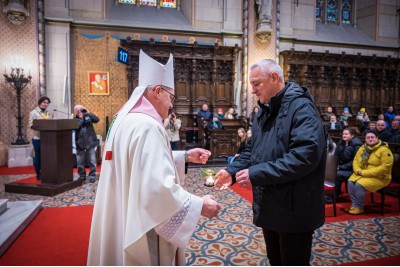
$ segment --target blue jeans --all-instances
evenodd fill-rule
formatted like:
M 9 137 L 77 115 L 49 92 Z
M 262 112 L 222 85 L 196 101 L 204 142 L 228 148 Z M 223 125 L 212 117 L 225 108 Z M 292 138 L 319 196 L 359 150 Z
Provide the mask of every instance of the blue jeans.
M 348 184 L 348 192 L 353 206 L 359 209 L 363 210 L 365 202 L 366 195 L 366 191 L 365 188 L 358 183 L 356 182 L 349 181 Z
M 40 143 L 40 139 L 32 139 L 32 143 L 34 150 L 34 155 L 35 153 L 33 160 L 33 164 L 37 175 L 40 174 L 41 170 L 41 164 Z
M 97 167 L 96 160 L 96 147 L 86 150 L 77 150 L 77 155 L 76 153 L 77 159 L 77 164 L 79 176 L 82 178 L 86 178 L 86 173 L 85 166 L 86 158 L 88 158 L 90 171 L 88 176 L 90 180 L 95 180 L 96 176 L 96 165 Z

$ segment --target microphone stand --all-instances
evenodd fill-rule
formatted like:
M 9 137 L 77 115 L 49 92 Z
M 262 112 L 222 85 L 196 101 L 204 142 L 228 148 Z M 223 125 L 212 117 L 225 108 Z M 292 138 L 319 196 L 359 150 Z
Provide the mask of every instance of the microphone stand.
M 61 111 L 56 109 L 53 109 L 53 111 L 61 113 L 67 115 L 67 119 L 70 119 L 70 114 L 66 112 Z

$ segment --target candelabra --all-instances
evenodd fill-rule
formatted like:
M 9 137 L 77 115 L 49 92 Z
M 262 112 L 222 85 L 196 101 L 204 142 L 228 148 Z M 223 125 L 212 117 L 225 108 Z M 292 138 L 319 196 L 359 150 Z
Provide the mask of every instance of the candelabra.
M 17 105 L 18 111 L 17 122 L 18 120 L 17 126 L 18 130 L 17 137 L 15 141 L 12 145 L 24 145 L 29 143 L 24 138 L 22 132 L 22 128 L 21 103 L 21 91 L 26 87 L 28 83 L 30 83 L 32 77 L 30 75 L 26 76 L 24 75 L 23 70 L 22 68 L 11 68 L 11 70 L 10 74 L 4 73 L 5 81 L 9 83 L 16 91 L 17 99 Z

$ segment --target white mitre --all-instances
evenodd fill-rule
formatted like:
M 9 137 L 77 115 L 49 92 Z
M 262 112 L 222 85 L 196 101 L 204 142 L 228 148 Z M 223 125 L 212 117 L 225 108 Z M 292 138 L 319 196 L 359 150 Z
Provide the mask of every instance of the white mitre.
M 159 85 L 164 85 L 173 89 L 175 89 L 174 84 L 173 57 L 171 53 L 169 57 L 168 62 L 164 65 L 158 62 L 149 56 L 140 49 L 139 62 L 139 79 L 138 86 Z
M 112 123 L 107 138 L 104 151 L 103 159 L 110 160 L 112 157 L 111 149 L 115 134 L 116 131 L 120 124 L 122 120 L 129 112 L 132 109 L 143 94 L 144 91 L 148 85 L 164 85 L 173 89 L 175 88 L 174 85 L 173 58 L 172 54 L 170 54 L 168 61 L 165 65 L 158 62 L 149 56 L 140 49 L 139 60 L 139 78 L 138 85 L 133 92 L 130 98 L 119 111 L 116 117 Z

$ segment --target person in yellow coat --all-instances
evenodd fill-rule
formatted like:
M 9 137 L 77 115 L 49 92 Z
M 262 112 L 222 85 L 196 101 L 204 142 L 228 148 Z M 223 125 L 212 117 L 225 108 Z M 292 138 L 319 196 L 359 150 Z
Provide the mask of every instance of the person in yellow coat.
M 350 214 L 356 215 L 364 213 L 364 208 L 366 193 L 366 191 L 375 192 L 380 189 L 386 187 L 390 182 L 392 178 L 391 173 L 394 160 L 393 155 L 388 146 L 388 144 L 378 139 L 378 134 L 374 129 L 367 132 L 365 139 L 365 143 L 357 152 L 353 161 L 353 173 L 348 182 L 348 190 L 352 204 L 352 206 L 346 211 Z

